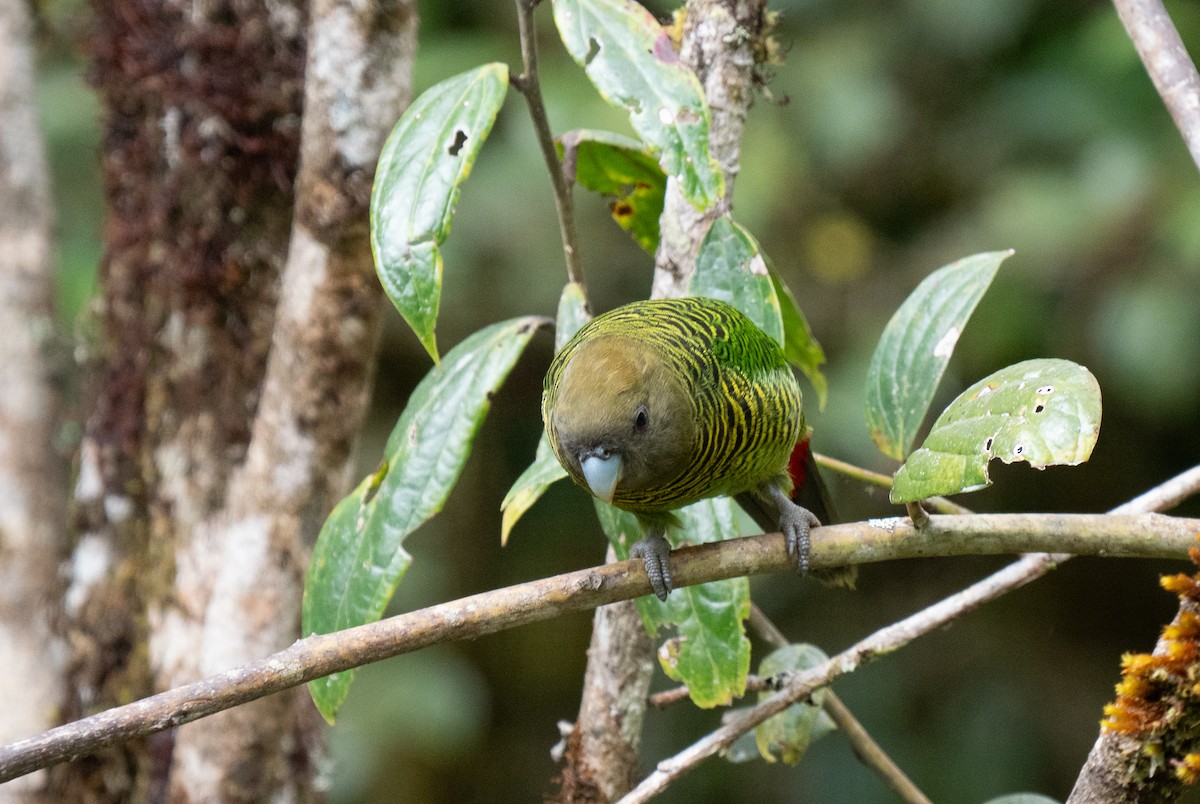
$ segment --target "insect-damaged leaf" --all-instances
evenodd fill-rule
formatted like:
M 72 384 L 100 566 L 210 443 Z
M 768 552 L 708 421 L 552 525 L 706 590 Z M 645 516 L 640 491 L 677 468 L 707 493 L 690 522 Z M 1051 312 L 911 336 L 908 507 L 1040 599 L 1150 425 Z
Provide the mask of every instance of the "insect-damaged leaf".
M 492 127 L 508 88 L 507 66 L 493 62 L 444 81 L 425 91 L 406 111 L 391 132 L 381 152 L 372 193 L 370 229 L 376 269 L 383 288 L 433 359 L 438 360 L 435 331 L 442 281 L 442 259 L 440 247 L 448 235 L 461 184 L 469 175 L 480 149 Z
M 664 205 L 666 177 L 652 151 L 638 141 L 610 132 L 587 130 L 573 130 L 558 137 L 558 148 L 566 166 L 573 166 L 575 181 L 589 190 L 612 198 L 610 207 L 614 221 L 631 236 L 642 249 L 651 254 L 657 249 L 659 238 L 659 221 Z
M 633 129 L 657 152 L 664 171 L 678 179 L 681 192 L 697 209 L 711 207 L 724 193 L 724 176 L 709 150 L 709 112 L 702 88 L 694 73 L 680 61 L 668 34 L 647 10 L 632 0 L 553 0 L 554 18 L 565 47 L 607 101 L 628 111 Z
M 989 461 L 996 457 L 1007 463 L 1023 461 L 1038 469 L 1053 464 L 1073 465 L 1087 461 L 1098 437 L 1102 410 L 1099 384 L 1087 369 L 1069 361 L 1057 359 L 1038 359 L 1011 365 L 974 384 L 949 405 L 935 423 L 923 445 L 912 454 L 896 474 L 891 495 L 892 503 L 910 502 L 933 496 L 976 490 L 990 484 L 987 471 Z

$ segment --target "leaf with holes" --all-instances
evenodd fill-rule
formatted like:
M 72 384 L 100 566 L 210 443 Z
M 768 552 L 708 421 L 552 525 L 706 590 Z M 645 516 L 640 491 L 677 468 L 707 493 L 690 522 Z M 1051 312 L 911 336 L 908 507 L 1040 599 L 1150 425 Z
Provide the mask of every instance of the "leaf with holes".
M 770 763 L 780 760 L 790 765 L 797 765 L 811 743 L 833 729 L 832 721 L 822 717 L 822 707 L 826 689 L 822 688 L 815 691 L 808 702 L 794 704 L 779 714 L 767 719 L 755 729 L 755 740 L 761 757 Z M 816 646 L 809 644 L 792 644 L 777 649 L 762 660 L 759 669 L 759 676 L 773 677 L 814 667 L 828 660 L 827 655 Z M 759 694 L 760 701 L 770 697 L 775 691 L 767 690 Z
M 1102 412 L 1101 393 L 1095 377 L 1084 367 L 1062 359 L 1038 359 L 1015 364 L 990 375 L 963 392 L 939 417 L 924 443 L 897 472 L 890 497 L 893 503 L 911 502 L 933 496 L 977 490 L 990 484 L 986 465 L 995 457 L 1007 463 L 1023 461 L 1038 469 L 1057 464 L 1075 465 L 1087 461 L 1098 437 Z
M 654 254 L 659 241 L 659 221 L 664 205 L 666 177 L 654 154 L 640 142 L 623 136 L 603 131 L 573 130 L 559 137 L 557 143 L 560 156 L 579 184 L 592 191 L 611 198 L 610 208 L 614 221 L 633 237 L 634 241 L 648 253 Z
M 508 83 L 507 66 L 495 62 L 453 77 L 426 90 L 408 109 L 390 133 L 380 155 L 371 200 L 370 230 L 376 270 L 384 290 L 434 360 L 438 360 L 435 332 L 441 290 L 443 265 L 440 247 L 448 235 L 461 184 L 467 178 L 504 99 Z
M 744 633 L 744 621 L 749 615 L 749 580 L 742 577 L 675 589 L 664 604 L 652 595 L 637 598 L 636 604 L 651 637 L 662 631 L 672 634 L 659 649 L 659 662 L 669 677 L 686 684 L 694 704 L 705 708 L 724 705 L 744 693 L 750 658 L 750 644 Z M 733 502 L 726 497 L 701 501 L 677 511 L 681 528 L 669 527 L 666 534 L 673 545 L 707 542 L 741 535 L 734 513 Z M 635 515 L 596 500 L 595 504 L 602 526 L 620 559 L 628 558 L 630 546 L 644 535 Z
M 871 436 L 881 451 L 897 460 L 903 460 L 908 454 L 964 326 L 991 282 L 1000 264 L 1014 252 L 1010 250 L 966 257 L 931 274 L 904 301 L 888 323 L 877 345 L 868 369 L 866 396 L 866 419 Z
M 519 476 L 506 495 L 501 505 L 502 515 L 501 543 L 506 544 L 513 527 L 520 518 L 544 493 L 552 484 L 566 477 L 566 473 L 554 454 L 547 436 L 544 432 L 536 450 L 534 462 Z M 555 335 L 555 351 L 560 350 L 570 338 L 590 317 L 583 288 L 579 283 L 569 282 L 564 288 L 559 301 Z
M 724 175 L 709 151 L 709 113 L 702 88 L 694 73 L 680 61 L 669 35 L 647 10 L 632 0 L 553 0 L 554 19 L 569 54 L 580 64 L 603 97 L 629 113 L 631 124 L 640 137 L 659 153 L 659 161 L 666 173 L 677 178 L 683 196 L 699 209 L 711 207 L 724 193 Z
M 303 635 L 332 632 L 378 620 L 411 560 L 401 544 L 407 535 L 440 511 L 463 468 L 493 395 L 543 319 L 527 317 L 494 324 L 468 337 L 433 367 L 412 394 L 387 443 L 380 469 L 337 505 L 318 536 L 305 583 L 302 605 Z M 344 672 L 310 682 L 310 691 L 320 713 L 331 722 L 347 693 L 354 673 Z

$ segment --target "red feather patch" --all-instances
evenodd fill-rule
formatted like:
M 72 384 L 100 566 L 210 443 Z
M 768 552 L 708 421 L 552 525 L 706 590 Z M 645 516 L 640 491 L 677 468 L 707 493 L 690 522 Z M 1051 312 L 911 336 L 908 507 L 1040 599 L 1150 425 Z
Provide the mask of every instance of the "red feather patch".
M 800 491 L 807 479 L 807 469 L 811 453 L 811 438 L 806 436 L 797 442 L 789 458 L 788 467 L 788 472 L 793 482 L 793 488 L 790 499 L 796 500 Z

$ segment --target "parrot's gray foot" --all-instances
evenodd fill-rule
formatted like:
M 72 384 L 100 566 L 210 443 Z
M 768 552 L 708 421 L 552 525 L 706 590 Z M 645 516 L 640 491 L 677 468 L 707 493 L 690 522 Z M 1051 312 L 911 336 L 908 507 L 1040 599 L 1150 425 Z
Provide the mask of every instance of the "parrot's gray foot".
M 821 525 L 819 519 L 807 509 L 790 502 L 788 507 L 781 510 L 780 529 L 784 534 L 787 551 L 794 563 L 798 573 L 803 574 L 809 572 L 811 561 L 811 552 L 810 529 Z
M 633 544 L 630 551 L 630 558 L 642 558 L 645 571 L 655 594 L 660 600 L 665 602 L 672 588 L 672 582 L 669 563 L 670 546 L 661 531 L 651 531 L 642 539 Z
M 803 574 L 809 572 L 811 561 L 810 528 L 822 526 L 820 520 L 809 510 L 795 503 L 780 489 L 772 487 L 770 493 L 780 512 L 779 527 L 785 538 L 787 553 L 794 563 L 798 573 Z

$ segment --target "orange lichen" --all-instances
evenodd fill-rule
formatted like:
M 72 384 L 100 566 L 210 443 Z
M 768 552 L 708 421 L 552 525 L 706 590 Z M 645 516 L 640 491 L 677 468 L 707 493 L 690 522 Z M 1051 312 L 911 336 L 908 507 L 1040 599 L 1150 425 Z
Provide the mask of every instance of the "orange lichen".
M 1164 589 L 1177 595 L 1182 605 L 1174 621 L 1165 627 L 1153 653 L 1127 653 L 1121 659 L 1122 679 L 1116 686 L 1116 700 L 1104 707 L 1103 730 L 1129 736 L 1139 743 L 1138 755 L 1144 776 L 1149 777 L 1168 762 L 1180 782 L 1190 784 L 1200 781 L 1200 700 L 1200 575 L 1180 574 L 1163 576 L 1159 581 Z M 1200 566 L 1200 550 L 1194 548 L 1188 552 L 1194 563 Z
M 1200 780 L 1200 753 L 1189 753 L 1175 763 L 1174 774 L 1182 781 L 1187 784 L 1194 784 Z

